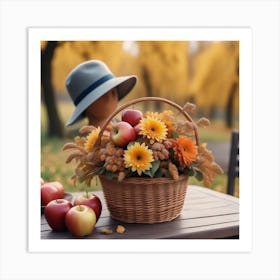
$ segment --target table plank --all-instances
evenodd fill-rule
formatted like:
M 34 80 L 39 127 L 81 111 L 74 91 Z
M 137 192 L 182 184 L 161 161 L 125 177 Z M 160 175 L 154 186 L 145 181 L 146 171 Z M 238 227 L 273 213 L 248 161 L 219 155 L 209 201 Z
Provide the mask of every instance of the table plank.
M 173 220 L 173 221 L 155 224 L 133 224 L 125 223 L 112 219 L 106 205 L 102 191 L 93 192 L 99 196 L 102 202 L 103 208 L 101 216 L 95 227 L 94 232 L 89 236 L 83 238 L 92 239 L 166 239 L 182 239 L 194 238 L 198 239 L 221 238 L 230 238 L 234 236 L 239 236 L 239 199 L 235 197 L 220 193 L 207 188 L 190 185 L 188 187 L 184 207 L 180 216 Z M 56 239 L 75 238 L 68 232 L 53 232 L 48 225 L 43 214 L 41 217 L 41 238 L 46 239 L 51 238 Z M 121 223 L 127 230 L 122 234 L 115 233 L 115 227 Z M 111 228 L 114 232 L 111 234 L 106 235 L 100 232 L 104 228 Z M 73 193 L 74 198 L 82 193 Z

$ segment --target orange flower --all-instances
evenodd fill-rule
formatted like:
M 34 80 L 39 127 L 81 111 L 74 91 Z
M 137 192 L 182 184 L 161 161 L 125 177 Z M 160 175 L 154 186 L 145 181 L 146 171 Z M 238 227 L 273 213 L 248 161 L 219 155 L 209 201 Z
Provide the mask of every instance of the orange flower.
M 174 132 L 174 123 L 170 120 L 163 120 L 164 123 L 167 128 L 167 137 L 172 137 L 172 133 Z
M 174 149 L 175 153 L 175 157 L 177 161 L 178 160 L 179 163 L 181 168 L 184 168 L 191 165 L 193 163 L 192 162 L 196 160 L 197 152 L 197 147 L 193 140 L 187 137 L 183 136 L 179 136 L 176 140 L 176 144 Z
M 173 112 L 169 110 L 164 110 L 166 111 L 161 112 L 158 116 L 159 119 L 163 121 L 167 128 L 168 133 L 167 135 L 168 137 L 172 137 L 172 133 L 174 132 L 174 116 Z

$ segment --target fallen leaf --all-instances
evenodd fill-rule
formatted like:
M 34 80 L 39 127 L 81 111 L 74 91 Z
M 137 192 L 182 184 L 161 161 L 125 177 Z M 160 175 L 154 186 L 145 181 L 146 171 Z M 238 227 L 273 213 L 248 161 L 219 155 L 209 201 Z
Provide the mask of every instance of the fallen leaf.
M 116 232 L 121 234 L 124 233 L 126 229 L 124 229 L 126 228 L 121 225 L 118 225 L 116 229 Z
M 101 228 L 101 232 L 104 234 L 111 234 L 114 232 L 112 230 L 107 228 L 103 228 L 102 230 Z

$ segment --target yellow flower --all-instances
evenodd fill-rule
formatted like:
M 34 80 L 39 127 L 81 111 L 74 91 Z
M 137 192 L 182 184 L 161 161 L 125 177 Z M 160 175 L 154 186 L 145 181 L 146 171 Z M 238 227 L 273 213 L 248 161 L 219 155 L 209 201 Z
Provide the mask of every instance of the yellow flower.
M 197 147 L 193 140 L 187 137 L 183 136 L 179 136 L 176 140 L 175 153 L 175 158 L 179 161 L 180 167 L 184 168 L 191 165 L 194 160 L 195 162 L 197 155 Z
M 129 146 L 127 150 L 125 151 L 124 156 L 125 167 L 127 168 L 131 168 L 132 172 L 137 171 L 138 175 L 141 175 L 143 171 L 149 170 L 152 166 L 151 162 L 154 160 L 152 154 L 152 150 L 150 150 L 143 142 L 140 146 L 140 143 L 136 142 L 135 144 Z
M 88 135 L 84 144 L 84 147 L 87 152 L 93 151 L 92 150 L 93 148 L 99 135 L 100 131 L 100 127 L 93 129 L 91 133 Z
M 158 119 L 159 117 L 159 113 L 158 112 L 154 112 L 148 111 L 145 113 L 145 117 L 149 117 L 156 118 Z
M 167 133 L 167 128 L 165 124 L 161 121 L 153 116 L 147 116 L 140 121 L 140 130 L 139 134 L 150 139 L 150 143 L 153 144 L 155 141 L 160 142 L 161 142 L 166 139 Z

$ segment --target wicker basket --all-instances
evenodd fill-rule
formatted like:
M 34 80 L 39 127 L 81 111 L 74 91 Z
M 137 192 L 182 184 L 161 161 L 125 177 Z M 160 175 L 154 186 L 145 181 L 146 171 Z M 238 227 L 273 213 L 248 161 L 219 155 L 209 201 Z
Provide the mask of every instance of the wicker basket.
M 132 223 L 150 223 L 148 224 L 170 221 L 179 216 L 183 207 L 187 188 L 188 176 L 184 175 L 179 176 L 179 180 L 175 180 L 168 178 L 135 178 L 137 177 L 125 178 L 121 183 L 114 179 L 111 180 L 100 174 L 100 178 L 107 206 L 112 217 L 113 218 L 123 222 Z M 193 123 L 196 144 L 198 145 L 198 136 L 196 127 L 190 116 L 183 110 L 183 108 L 169 100 L 156 97 L 146 97 L 133 100 L 120 107 L 113 113 L 109 117 L 101 129 L 96 145 L 97 147 L 102 135 L 110 121 L 120 112 L 124 109 L 136 103 L 150 101 L 164 102 L 178 109 L 187 119 Z
M 114 180 L 109 180 L 104 176 L 100 176 L 103 190 L 108 208 L 112 217 L 120 221 L 130 223 L 158 223 L 172 220 L 179 216 L 183 207 L 187 186 L 188 176 L 180 176 L 179 180 L 175 181 L 168 178 L 129 178 L 125 179 L 121 182 Z

